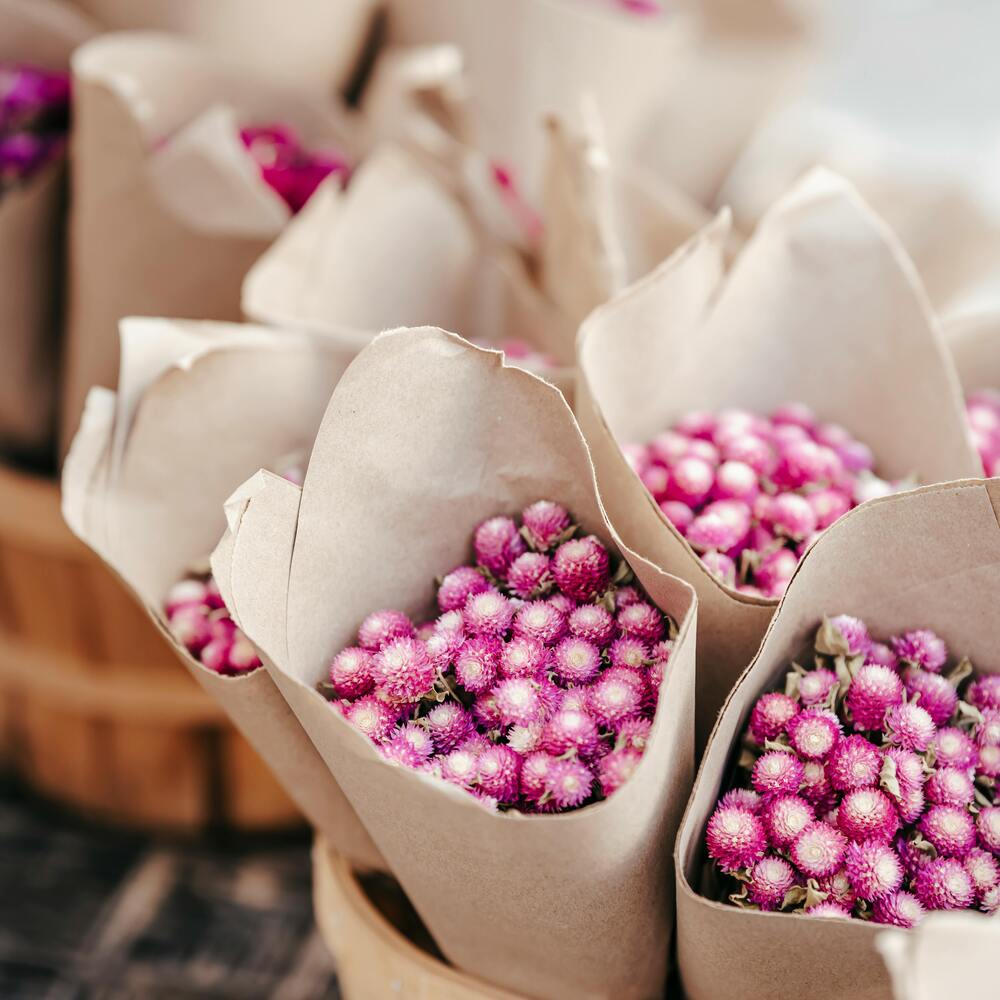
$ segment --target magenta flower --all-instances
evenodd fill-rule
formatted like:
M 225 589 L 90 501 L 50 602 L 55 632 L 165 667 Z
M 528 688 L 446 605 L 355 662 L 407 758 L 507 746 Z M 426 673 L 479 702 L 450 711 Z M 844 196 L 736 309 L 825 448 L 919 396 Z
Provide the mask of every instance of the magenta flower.
M 614 726 L 615 740 L 616 746 L 620 748 L 631 748 L 642 752 L 646 749 L 651 735 L 652 723 L 649 719 L 632 717 L 621 720 Z M 754 795 L 750 791 L 746 789 L 747 795 Z
M 693 509 L 702 504 L 708 497 L 714 484 L 715 476 L 714 466 L 704 459 L 695 455 L 687 455 L 676 462 L 672 468 L 666 495 L 667 499 L 682 502 Z
M 923 752 L 935 738 L 936 728 L 928 712 L 915 703 L 907 703 L 892 706 L 886 710 L 884 728 L 891 743 L 913 751 Z
M 499 670 L 499 661 L 501 645 L 495 637 L 476 637 L 466 641 L 455 656 L 454 665 L 456 680 L 466 690 L 475 695 L 481 695 L 492 687 L 496 680 Z
M 502 803 L 516 803 L 520 790 L 520 775 L 522 763 L 522 757 L 508 746 L 494 745 L 486 749 L 480 754 L 477 764 L 477 785 L 482 792 Z
M 872 640 L 867 627 L 864 622 L 855 617 L 847 615 L 839 615 L 829 619 L 830 624 L 834 626 L 847 643 L 849 655 L 854 656 L 867 653 L 871 646 Z
M 856 673 L 847 692 L 846 703 L 851 712 L 856 730 L 878 731 L 882 729 L 887 710 L 902 703 L 904 696 L 903 684 L 898 674 L 888 667 L 876 664 L 865 664 Z
M 553 651 L 551 667 L 556 677 L 564 683 L 574 685 L 582 685 L 591 682 L 598 674 L 601 668 L 601 653 L 594 644 L 582 638 L 569 637 L 563 640 Z
M 643 689 L 630 681 L 623 671 L 609 671 L 602 674 L 589 688 L 587 706 L 590 713 L 599 725 L 610 726 L 621 720 L 640 714 L 643 700 Z
M 852 919 L 852 913 L 848 908 L 836 902 L 827 900 L 816 904 L 803 911 L 806 917 L 823 918 L 829 918 Z
M 553 767 L 557 763 L 556 758 L 544 752 L 534 752 L 525 757 L 522 767 L 520 782 L 522 796 L 532 802 L 537 802 L 545 795 L 550 781 L 550 777 Z
M 727 792 L 719 801 L 719 806 L 737 806 L 748 810 L 756 814 L 760 812 L 763 800 L 759 794 L 751 789 L 736 787 Z
M 475 733 L 475 723 L 467 711 L 457 702 L 448 701 L 438 705 L 429 712 L 426 717 L 427 730 L 438 753 L 447 753 L 459 747 Z
M 448 612 L 462 609 L 471 595 L 485 591 L 489 589 L 489 584 L 483 574 L 471 566 L 460 566 L 449 573 L 443 578 L 438 589 L 437 598 L 439 607 L 442 612 Z
M 181 644 L 193 655 L 197 657 L 213 638 L 211 625 L 204 608 L 200 606 L 183 606 L 176 609 L 170 619 L 169 624 L 170 630 L 175 639 Z
M 497 516 L 482 522 L 475 530 L 473 542 L 476 562 L 497 577 L 503 577 L 514 560 L 526 550 L 526 545 L 515 522 L 509 517 Z
M 394 639 L 384 644 L 372 660 L 372 671 L 377 694 L 384 700 L 394 704 L 404 704 L 419 700 L 431 690 L 437 672 L 423 643 L 414 638 L 403 637 Z
M 474 594 L 469 597 L 463 611 L 463 616 L 468 633 L 474 636 L 502 636 L 510 630 L 515 610 L 513 604 L 497 590 L 491 589 L 483 592 Z
M 503 725 L 528 725 L 534 722 L 542 721 L 543 708 L 538 691 L 538 684 L 531 679 L 516 677 L 503 680 L 493 689 L 497 713 Z
M 899 827 L 899 816 L 889 796 L 877 788 L 856 788 L 846 793 L 840 802 L 837 812 L 837 826 L 852 841 L 888 842 L 892 839 Z
M 770 795 L 793 794 L 797 792 L 803 780 L 803 764 L 793 753 L 777 750 L 764 753 L 754 764 L 751 779 L 754 788 L 762 795 Z
M 544 594 L 552 585 L 549 556 L 536 552 L 526 552 L 516 558 L 507 571 L 506 583 L 508 588 L 514 596 L 527 600 L 533 599 Z
M 981 809 L 976 819 L 976 825 L 978 840 L 981 847 L 996 856 L 1000 856 L 1000 806 L 989 806 Z
M 535 677 L 543 670 L 548 658 L 547 648 L 538 640 L 518 635 L 502 645 L 499 664 L 502 677 Z
M 846 869 L 842 868 L 831 875 L 818 879 L 817 883 L 821 891 L 828 893 L 828 900 L 850 908 L 854 905 L 857 898 Z
M 1000 709 L 1000 675 L 986 675 L 978 678 L 970 684 L 967 693 L 967 698 L 970 703 L 981 710 L 990 709 Z
M 753 865 L 747 885 L 749 899 L 763 910 L 774 910 L 781 905 L 788 890 L 797 883 L 796 872 L 785 859 L 772 855 L 767 855 Z
M 936 726 L 941 726 L 947 723 L 956 710 L 958 702 L 957 691 L 949 681 L 940 675 L 914 668 L 910 668 L 906 673 L 904 679 L 907 692 L 911 700 L 916 702 L 927 711 Z
M 455 750 L 445 756 L 437 758 L 440 762 L 440 775 L 447 781 L 468 789 L 474 787 L 478 774 L 478 764 L 480 753 L 473 748 Z
M 767 797 L 760 811 L 770 845 L 776 849 L 787 849 L 801 832 L 814 822 L 816 817 L 813 808 L 804 798 L 794 794 L 784 794 Z M 732 791 L 722 801 L 749 807 L 734 796 L 736 790 Z
M 590 769 L 579 760 L 570 758 L 556 760 L 549 769 L 546 791 L 555 805 L 560 809 L 568 809 L 580 806 L 590 797 L 594 782 L 594 777 Z
M 975 768 L 979 761 L 979 751 L 972 739 L 958 727 L 947 727 L 939 730 L 933 739 L 932 744 L 934 748 L 937 767 L 953 767 L 960 770 L 969 770 Z M 914 747 L 914 749 L 925 749 L 925 747 Z
M 568 627 L 571 635 L 602 647 L 608 644 L 616 634 L 617 628 L 614 617 L 603 607 L 595 604 L 584 604 L 576 608 L 570 615 L 568 621 Z M 631 606 L 643 606 L 640 604 Z
M 664 621 L 662 613 L 650 604 L 643 602 L 636 602 L 620 610 L 617 615 L 617 625 L 623 635 L 633 637 L 649 644 L 654 644 L 662 638 L 664 633 Z
M 904 928 L 911 928 L 916 926 L 921 920 L 925 914 L 925 909 L 916 896 L 909 892 L 901 890 L 884 895 L 875 901 L 872 912 L 872 918 L 876 923 Z
M 882 765 L 882 755 L 878 749 L 864 737 L 859 735 L 851 735 L 839 741 L 830 755 L 826 769 L 826 774 L 833 788 L 840 791 L 874 786 L 878 781 Z
M 562 709 L 551 716 L 544 726 L 541 746 L 543 750 L 555 756 L 561 756 L 573 750 L 585 759 L 592 757 L 596 751 L 600 739 L 596 722 L 585 712 Z
M 570 529 L 572 524 L 569 514 L 562 506 L 551 501 L 541 500 L 530 505 L 522 511 L 523 532 L 532 548 L 541 552 L 546 552 L 553 548 Z
M 752 711 L 749 724 L 750 731 L 757 743 L 762 745 L 768 740 L 774 740 L 784 731 L 787 724 L 799 712 L 799 706 L 791 697 L 779 692 L 771 692 L 763 695 L 758 699 Z
M 845 858 L 845 870 L 853 890 L 858 898 L 871 902 L 882 898 L 899 889 L 903 880 L 903 868 L 895 851 L 886 843 L 870 841 L 868 842 L 852 843 L 847 846 Z
M 801 832 L 792 844 L 790 854 L 792 861 L 802 874 L 808 877 L 818 878 L 831 875 L 842 867 L 845 858 L 848 841 L 841 832 L 828 823 L 818 820 Z
M 330 664 L 329 677 L 338 697 L 355 699 L 369 693 L 374 686 L 372 653 L 358 647 L 350 647 L 343 650 L 334 657 Z
M 993 708 L 984 708 L 982 712 L 983 720 L 978 726 L 975 733 L 976 742 L 980 747 L 991 746 L 1000 746 L 1000 710 Z
M 947 661 L 948 651 L 944 641 L 929 629 L 917 629 L 891 639 L 891 645 L 899 659 L 927 671 L 938 673 Z
M 867 652 L 865 662 L 868 663 L 874 663 L 896 669 L 898 665 L 898 658 L 893 652 L 890 647 L 883 643 L 876 642 L 872 642 Z
M 914 891 L 921 904 L 928 910 L 954 910 L 967 908 L 973 902 L 974 892 L 972 880 L 960 861 L 953 858 L 940 857 L 928 861 L 920 868 L 913 880 Z
M 716 808 L 706 827 L 706 845 L 709 856 L 718 863 L 722 871 L 731 872 L 750 867 L 764 856 L 767 842 L 763 826 L 758 817 L 748 810 L 736 806 L 720 807 Z
M 806 709 L 792 718 L 786 726 L 786 730 L 790 745 L 799 756 L 807 759 L 822 760 L 829 756 L 843 734 L 836 714 L 825 709 Z
M 934 771 L 927 780 L 925 790 L 927 799 L 934 804 L 964 808 L 974 801 L 974 784 L 967 772 L 951 767 L 942 767 Z
M 775 497 L 769 506 L 767 520 L 776 534 L 787 537 L 797 542 L 804 540 L 816 529 L 817 524 L 816 515 L 812 507 L 804 497 L 794 493 L 782 493 Z
M 396 610 L 386 609 L 371 613 L 365 618 L 358 630 L 358 640 L 361 647 L 375 654 L 386 644 L 397 638 L 409 638 L 415 635 L 414 625 L 406 615 Z
M 567 631 L 567 616 L 550 600 L 548 601 L 536 601 L 525 604 L 516 611 L 513 623 L 514 634 L 534 639 L 546 645 L 554 645 Z
M 604 592 L 609 585 L 610 559 L 607 549 L 596 536 L 592 535 L 562 543 L 556 550 L 552 558 L 552 572 L 557 585 L 562 593 L 578 601 L 590 601 Z
M 823 668 L 819 668 L 810 671 L 799 678 L 799 697 L 803 707 L 813 707 L 823 704 L 827 699 L 832 688 L 838 681 L 833 671 Z
M 604 797 L 610 796 L 620 788 L 632 777 L 642 758 L 642 751 L 626 746 L 614 750 L 599 760 L 597 767 L 597 775 Z
M 397 719 L 397 714 L 389 705 L 373 696 L 367 695 L 350 704 L 345 713 L 345 718 L 357 729 L 374 742 L 378 743 L 388 738 L 394 729 Z
M 650 651 L 647 645 L 639 639 L 629 636 L 622 636 L 612 642 L 608 650 L 609 661 L 612 667 L 626 667 L 634 669 L 642 669 L 651 659 Z

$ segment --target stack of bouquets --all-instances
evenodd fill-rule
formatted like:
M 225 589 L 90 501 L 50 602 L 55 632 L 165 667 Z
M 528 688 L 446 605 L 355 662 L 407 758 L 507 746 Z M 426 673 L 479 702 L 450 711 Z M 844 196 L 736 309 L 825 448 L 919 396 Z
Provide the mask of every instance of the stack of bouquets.
M 905 929 L 933 920 L 939 910 L 959 910 L 986 922 L 1000 901 L 1000 810 L 995 803 L 1000 750 L 998 661 L 991 609 L 1000 591 L 1000 484 L 994 479 L 936 485 L 864 503 L 831 526 L 806 553 L 753 662 L 730 695 L 712 734 L 676 844 L 680 966 L 686 994 L 696 1000 L 723 995 L 737 998 L 864 995 L 889 998 L 892 991 L 875 941 L 886 927 Z M 706 940 L 726 940 L 726 948 L 706 950 Z
M 293 332 L 249 326 L 133 318 L 122 324 L 123 358 L 118 394 L 95 388 L 89 396 L 84 420 L 63 469 L 63 513 L 68 524 L 128 585 L 196 679 L 223 707 L 312 823 L 337 850 L 363 868 L 381 865 L 379 854 L 260 663 L 257 654 L 224 608 L 224 583 L 207 576 L 207 558 L 226 526 L 224 503 L 234 488 L 264 464 L 296 479 L 290 459 L 307 453 L 333 387 L 349 362 L 350 354 Z M 213 428 L 209 460 L 204 429 Z
M 691 779 L 693 658 L 690 588 L 620 545 L 603 515 L 585 442 L 561 394 L 550 385 L 449 333 L 424 327 L 383 333 L 361 352 L 338 385 L 316 438 L 302 490 L 276 475 L 257 476 L 230 502 L 230 531 L 211 560 L 235 619 L 261 651 L 265 664 L 442 951 L 456 967 L 512 992 L 540 997 L 648 997 L 664 989 L 673 919 L 666 851 Z M 615 947 L 606 948 L 608 927 L 615 927 Z
M 577 413 L 591 449 L 608 513 L 628 544 L 631 530 L 645 532 L 656 544 L 647 553 L 672 572 L 692 581 L 699 596 L 698 737 L 706 739 L 722 699 L 754 654 L 801 550 L 838 512 L 900 481 L 937 482 L 977 475 L 981 467 L 968 438 L 962 399 L 947 348 L 911 264 L 896 240 L 845 181 L 816 169 L 773 206 L 731 264 L 727 258 L 730 229 L 725 212 L 661 266 L 586 318 L 578 339 Z M 749 519 L 745 505 L 755 491 L 765 497 L 751 502 Z M 883 483 L 866 475 L 874 467 Z
M 64 205 L 64 172 L 62 166 L 69 119 L 70 90 L 68 72 L 70 52 L 88 37 L 92 27 L 70 8 L 52 0 L 3 0 L 0 4 L 0 351 L 0 450 L 39 463 L 48 459 L 54 431 L 54 401 L 58 370 L 58 340 Z

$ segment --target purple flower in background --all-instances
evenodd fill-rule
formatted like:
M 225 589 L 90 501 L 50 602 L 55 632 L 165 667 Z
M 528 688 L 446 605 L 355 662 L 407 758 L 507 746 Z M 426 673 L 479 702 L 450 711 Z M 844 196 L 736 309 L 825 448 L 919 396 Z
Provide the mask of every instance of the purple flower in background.
M 0 192 L 23 182 L 60 156 L 65 148 L 69 109 L 70 81 L 67 72 L 52 71 L 21 64 L 0 62 Z

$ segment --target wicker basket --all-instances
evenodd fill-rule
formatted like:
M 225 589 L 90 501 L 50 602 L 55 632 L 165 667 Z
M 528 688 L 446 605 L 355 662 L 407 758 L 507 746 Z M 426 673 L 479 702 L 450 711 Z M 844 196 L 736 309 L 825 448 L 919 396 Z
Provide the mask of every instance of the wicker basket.
M 296 810 L 259 758 L 190 677 L 137 604 L 96 557 L 72 535 L 61 518 L 58 487 L 49 480 L 28 476 L 0 466 L 0 756 L 5 764 L 39 792 L 99 820 L 186 831 L 224 823 L 246 828 L 272 828 L 298 822 Z
M 321 837 L 317 837 L 313 849 L 314 908 L 320 933 L 336 961 L 340 991 L 345 1000 L 381 1000 L 388 997 L 403 1000 L 525 1000 L 521 997 L 472 978 L 445 963 L 397 884 L 386 875 L 357 876 L 346 862 L 330 849 Z

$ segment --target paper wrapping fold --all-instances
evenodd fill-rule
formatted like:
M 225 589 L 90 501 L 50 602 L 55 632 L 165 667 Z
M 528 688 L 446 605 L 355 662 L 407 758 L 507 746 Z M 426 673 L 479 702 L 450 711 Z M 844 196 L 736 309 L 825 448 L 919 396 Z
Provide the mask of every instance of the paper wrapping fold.
M 117 370 L 117 323 L 126 315 L 168 315 L 196 319 L 239 320 L 240 285 L 247 270 L 287 221 L 288 210 L 260 178 L 247 171 L 248 158 L 232 134 L 232 121 L 293 124 L 312 143 L 332 143 L 352 153 L 351 128 L 324 103 L 261 81 L 252 67 L 225 62 L 209 50 L 170 35 L 125 32 L 101 37 L 79 49 L 73 59 L 75 95 L 68 337 L 62 420 L 63 447 L 73 434 L 86 393 L 92 385 L 113 386 Z
M 804 26 L 786 0 L 761 0 L 753 5 L 753 17 L 748 19 L 740 4 L 727 0 L 698 3 L 664 3 L 660 15 L 641 16 L 616 3 L 575 0 L 510 0 L 500 5 L 487 0 L 394 0 L 389 5 L 389 39 L 399 43 L 454 42 L 466 55 L 478 144 L 491 156 L 515 167 L 531 195 L 538 193 L 544 154 L 543 117 L 552 113 L 575 124 L 581 95 L 590 94 L 608 125 L 608 143 L 614 155 L 668 177 L 695 199 L 708 204 L 748 134 L 780 90 L 786 90 L 806 47 Z
M 253 64 L 261 73 L 329 95 L 347 82 L 354 72 L 371 23 L 377 0 L 292 0 L 282 3 L 268 0 L 133 0 L 75 0 L 109 30 L 146 29 L 174 32 L 202 41 L 224 53 L 237 56 Z
M 192 563 L 205 560 L 226 526 L 222 505 L 235 486 L 256 468 L 309 448 L 333 387 L 351 357 L 301 335 L 239 325 L 132 319 L 124 322 L 120 394 L 94 389 L 63 472 L 63 514 L 74 532 L 106 561 L 136 596 L 196 679 L 222 705 L 310 820 L 340 851 L 362 866 L 380 866 L 379 855 L 315 749 L 263 668 L 241 677 L 221 677 L 202 667 L 169 635 L 161 607 L 166 593 Z
M 61 163 L 47 167 L 24 184 L 5 192 L 0 200 L 0 347 L 4 359 L 0 365 L 0 447 L 20 453 L 37 455 L 49 447 L 54 433 L 54 408 L 58 363 L 58 330 L 62 285 L 62 225 L 64 214 L 64 171 Z M 89 36 L 93 28 L 79 13 L 52 0 L 0 0 L 0 60 L 29 63 L 51 69 L 68 69 L 71 51 Z
M 519 339 L 550 355 L 561 367 L 541 374 L 569 392 L 572 388 L 573 327 L 534 287 L 521 257 L 483 230 L 466 202 L 408 151 L 388 144 L 374 152 L 357 171 L 347 192 L 326 184 L 253 267 L 244 282 L 243 309 L 250 319 L 319 332 L 358 346 L 382 330 L 405 324 L 432 324 L 459 332 L 471 340 L 499 343 L 506 339 Z
M 705 752 L 677 841 L 675 856 L 678 890 L 678 954 L 684 987 L 689 1000 L 710 1000 L 724 995 L 731 1000 L 781 1000 L 807 996 L 822 1000 L 890 1000 L 889 978 L 873 944 L 880 927 L 860 921 L 820 920 L 791 915 L 747 911 L 699 896 L 704 828 L 732 764 L 732 755 L 755 699 L 784 677 L 789 661 L 804 650 L 823 615 L 848 614 L 862 617 L 874 635 L 885 636 L 916 627 L 928 627 L 942 636 L 955 656 L 968 655 L 980 673 L 1000 673 L 994 610 L 1000 595 L 1000 480 L 969 480 L 934 486 L 870 502 L 847 514 L 823 534 L 801 561 L 757 655 L 726 702 Z
M 375 607 L 397 607 L 420 619 L 432 609 L 435 576 L 468 558 L 469 539 L 476 523 L 501 511 L 514 512 L 540 497 L 558 498 L 588 531 L 619 545 L 602 512 L 586 447 L 564 399 L 551 386 L 452 335 L 428 328 L 385 333 L 361 353 L 338 385 L 318 436 L 293 525 L 292 487 L 272 475 L 258 480 L 229 553 L 217 553 L 218 573 L 231 579 L 236 610 L 247 633 L 269 653 L 269 669 L 446 956 L 458 967 L 513 991 L 533 997 L 655 997 L 663 990 L 672 925 L 672 890 L 666 857 L 692 762 L 694 604 L 689 587 L 623 548 L 643 585 L 680 626 L 648 749 L 633 779 L 609 800 L 578 811 L 550 817 L 490 813 L 458 787 L 389 763 L 315 691 L 331 655 L 351 642 L 363 617 Z M 290 575 L 276 539 L 294 537 Z
M 578 342 L 577 412 L 597 467 L 599 484 L 611 521 L 628 545 L 694 585 L 699 597 L 698 735 L 701 746 L 728 691 L 753 655 L 776 603 L 742 595 L 717 581 L 661 512 L 627 463 L 617 443 L 648 440 L 690 410 L 741 407 L 763 414 L 788 401 L 805 401 L 824 419 L 838 421 L 874 450 L 878 472 L 891 479 L 913 474 L 924 483 L 980 474 L 980 466 L 967 437 L 960 387 L 942 338 L 912 266 L 894 238 L 844 181 L 821 169 L 810 174 L 770 211 L 727 273 L 724 250 L 729 227 L 726 213 L 653 273 L 592 314 L 582 325 Z
M 947 344 L 963 389 L 966 393 L 981 389 L 992 389 L 1000 391 L 1000 312 L 991 311 L 953 321 L 945 325 L 944 330 Z

